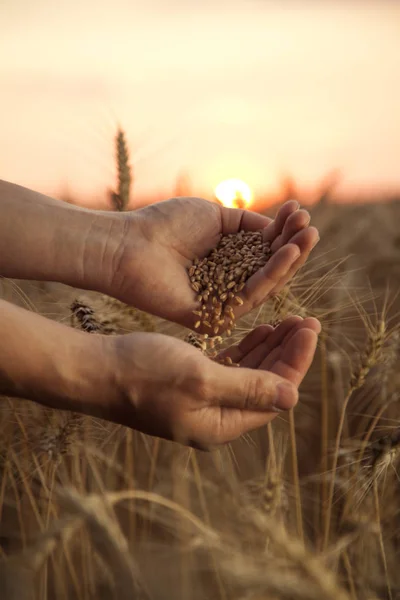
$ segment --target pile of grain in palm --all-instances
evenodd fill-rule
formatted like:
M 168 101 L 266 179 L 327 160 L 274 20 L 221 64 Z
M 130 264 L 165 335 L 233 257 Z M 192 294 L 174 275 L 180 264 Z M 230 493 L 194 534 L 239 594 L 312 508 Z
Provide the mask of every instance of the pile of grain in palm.
M 192 312 L 197 318 L 194 327 L 205 332 L 204 337 L 217 336 L 220 330 L 227 328 L 226 332 L 229 336 L 235 325 L 234 305 L 242 305 L 243 301 L 240 294 L 249 278 L 267 263 L 272 254 L 269 243 L 262 240 L 262 231 L 249 232 L 241 231 L 239 233 L 224 235 L 221 239 L 217 247 L 212 250 L 209 255 L 201 259 L 196 258 L 188 270 L 192 289 L 197 293 L 197 299 L 200 308 Z

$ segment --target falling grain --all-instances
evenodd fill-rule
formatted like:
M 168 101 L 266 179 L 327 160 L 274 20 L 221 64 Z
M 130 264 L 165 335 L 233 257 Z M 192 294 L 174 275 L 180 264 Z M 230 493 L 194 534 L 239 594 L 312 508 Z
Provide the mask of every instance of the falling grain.
M 225 325 L 225 320 L 220 318 L 222 313 L 227 314 L 229 328 L 226 332 L 229 336 L 235 325 L 235 314 L 232 306 L 232 302 L 237 306 L 241 306 L 245 303 L 238 294 L 243 290 L 247 281 L 257 270 L 265 265 L 272 254 L 269 243 L 264 243 L 262 237 L 262 231 L 250 232 L 240 231 L 239 233 L 222 236 L 218 245 L 207 257 L 200 259 L 196 257 L 188 269 L 191 288 L 197 293 L 197 300 L 200 304 L 200 309 L 192 312 L 196 316 L 195 329 L 201 329 L 205 327 L 212 330 L 215 336 L 219 333 L 221 327 Z

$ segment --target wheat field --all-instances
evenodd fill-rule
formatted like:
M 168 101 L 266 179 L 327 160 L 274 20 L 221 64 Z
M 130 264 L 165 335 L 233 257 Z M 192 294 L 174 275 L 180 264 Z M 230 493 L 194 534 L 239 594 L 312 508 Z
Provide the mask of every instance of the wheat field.
M 239 321 L 230 341 L 237 341 L 257 324 L 276 321 L 293 314 L 320 318 L 323 328 L 314 362 L 301 387 L 299 405 L 286 416 L 279 416 L 272 424 L 218 450 L 206 454 L 92 418 L 51 411 L 30 402 L 3 398 L 0 407 L 0 551 L 0 587 L 2 600 L 38 599 L 271 600 L 307 599 L 364 600 L 400 598 L 399 552 L 400 548 L 400 389 L 399 360 L 400 328 L 398 286 L 400 278 L 400 238 L 395 224 L 400 215 L 400 202 L 362 205 L 337 205 L 321 202 L 311 209 L 313 223 L 320 229 L 321 241 L 309 261 L 281 295 Z M 0 297 L 72 326 L 109 335 L 134 331 L 157 331 L 189 340 L 188 331 L 99 294 L 85 292 L 57 284 L 0 280 Z

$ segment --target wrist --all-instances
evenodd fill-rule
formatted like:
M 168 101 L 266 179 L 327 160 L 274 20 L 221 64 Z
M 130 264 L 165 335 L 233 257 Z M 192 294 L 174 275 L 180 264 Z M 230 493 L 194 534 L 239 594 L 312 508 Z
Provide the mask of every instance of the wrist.
M 145 238 L 142 225 L 145 221 L 145 210 L 139 210 L 120 213 L 116 212 L 109 213 L 105 212 L 101 213 L 97 212 L 93 221 L 87 240 L 86 248 L 84 252 L 84 277 L 81 285 L 75 286 L 97 291 L 124 301 L 124 288 L 126 273 L 129 272 L 129 281 L 138 283 L 137 277 L 138 271 L 137 266 L 141 264 Z
M 57 281 L 77 288 L 108 293 L 108 282 L 111 276 L 118 267 L 119 258 L 124 228 L 124 218 L 121 213 L 77 208 L 62 207 L 54 229 L 53 260 L 49 272 L 49 280 Z
M 130 334 L 129 357 L 128 365 L 124 359 L 125 353 L 119 351 L 120 342 L 125 336 L 106 336 L 79 332 L 81 339 L 73 344 L 70 351 L 73 358 L 71 367 L 62 378 L 64 385 L 58 385 L 54 408 L 63 408 L 110 421 L 135 427 L 140 426 L 140 419 L 138 419 L 138 403 L 137 399 L 140 386 L 137 375 L 137 351 L 141 349 L 139 344 L 132 345 L 132 338 L 135 334 Z M 129 371 L 128 383 L 126 375 Z M 65 391 L 60 395 L 60 389 Z
M 120 398 L 119 387 L 115 379 L 111 338 L 106 336 L 75 331 L 71 330 L 70 334 L 65 340 L 63 351 L 53 354 L 52 364 L 49 369 L 50 374 L 45 383 L 46 387 L 40 397 L 35 399 L 39 402 L 55 409 L 67 410 L 109 420 L 116 421 L 119 413 Z
M 118 261 L 118 254 L 127 216 L 117 212 L 92 210 L 75 206 L 56 200 L 23 187 L 0 180 L 0 204 L 2 215 L 0 226 L 0 275 L 8 278 L 55 281 L 76 287 L 103 291 Z
M 84 414 L 115 421 L 120 401 L 119 389 L 115 379 L 114 372 L 113 356 L 109 337 L 95 334 L 89 334 L 81 332 L 74 332 L 74 336 L 70 338 L 62 366 L 60 356 L 57 360 L 56 373 L 57 371 L 56 381 L 51 384 L 50 402 L 53 408 L 65 409 Z
M 76 252 L 71 265 L 70 280 L 63 282 L 78 288 L 106 293 L 112 295 L 109 284 L 118 268 L 124 235 L 125 219 L 120 213 L 101 211 L 87 211 L 80 213 L 80 231 L 75 240 L 75 246 Z M 63 234 L 64 241 L 64 249 L 60 248 L 60 261 L 65 257 L 69 234 L 66 230 Z
M 108 405 L 113 403 L 116 388 L 113 383 L 113 374 L 112 363 L 106 348 L 105 337 L 78 331 L 6 302 L 0 300 L 0 332 L 3 339 L 7 339 L 7 344 L 0 345 L 0 394 L 28 399 L 53 408 L 87 413 L 101 416 Z

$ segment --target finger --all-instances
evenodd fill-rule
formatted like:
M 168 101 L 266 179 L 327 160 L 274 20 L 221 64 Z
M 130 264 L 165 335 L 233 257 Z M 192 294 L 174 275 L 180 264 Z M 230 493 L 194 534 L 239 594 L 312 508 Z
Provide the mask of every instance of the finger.
M 282 344 L 287 335 L 300 323 L 302 323 L 302 318 L 298 316 L 293 316 L 286 319 L 277 327 L 273 331 L 266 339 L 245 356 L 244 356 L 240 362 L 242 367 L 257 369 L 263 361 L 274 348 Z
M 289 331 L 280 344 L 272 348 L 265 352 L 263 359 L 259 364 L 259 367 L 272 371 L 275 363 L 281 359 L 290 344 L 292 344 L 294 337 L 299 330 L 308 329 L 319 335 L 321 328 L 320 322 L 316 319 L 310 317 L 299 322 Z
M 241 342 L 237 345 L 233 345 L 218 354 L 217 359 L 231 358 L 232 361 L 238 363 L 249 353 L 255 348 L 259 346 L 274 329 L 271 325 L 261 325 L 253 330 L 241 340 Z
M 298 246 L 294 244 L 287 244 L 271 257 L 265 266 L 258 270 L 248 281 L 242 293 L 245 301 L 253 308 L 262 303 L 265 299 L 286 275 L 298 259 L 300 255 L 300 251 Z M 250 311 L 248 304 L 242 311 L 238 310 L 237 314 Z
M 263 241 L 272 243 L 282 232 L 287 219 L 294 213 L 299 209 L 299 204 L 296 200 L 291 200 L 282 205 L 277 214 L 275 218 L 268 226 L 263 232 Z
M 319 335 L 322 329 L 321 322 L 317 318 L 313 317 L 306 317 L 300 322 L 295 327 L 290 333 L 289 331 L 289 336 L 285 336 L 283 343 L 284 347 L 290 339 L 290 336 L 294 334 L 298 329 L 305 328 L 309 329 L 313 331 L 318 335 Z
M 297 388 L 278 375 L 262 370 L 257 370 L 242 368 L 234 368 L 220 365 L 210 361 L 209 375 L 207 386 L 209 390 L 210 404 L 228 408 L 234 408 L 247 411 L 274 412 L 291 409 L 297 402 L 298 394 Z
M 258 213 L 251 211 L 244 210 L 242 216 L 240 225 L 240 229 L 247 231 L 258 231 L 265 228 L 271 223 L 272 219 Z
M 313 317 L 309 317 L 303 318 L 298 316 L 294 316 L 286 319 L 281 323 L 277 329 L 277 334 L 282 327 L 282 332 L 274 340 L 271 335 L 268 341 L 268 350 L 271 351 L 275 348 L 285 348 L 297 331 L 304 328 L 310 329 L 318 334 L 321 332 L 321 324 L 319 320 Z M 284 328 L 287 322 L 291 322 L 293 326 Z
M 274 329 L 271 325 L 267 324 L 263 324 L 254 329 L 247 335 L 241 340 L 238 346 L 244 356 L 250 352 L 267 338 L 271 333 Z
M 309 213 L 305 210 L 301 209 L 291 214 L 286 221 L 282 232 L 274 241 L 271 247 L 271 251 L 275 252 L 281 247 L 290 241 L 291 239 L 297 232 L 302 230 L 309 225 L 311 218 Z
M 290 344 L 287 344 L 279 360 L 275 362 L 270 372 L 280 376 L 292 382 L 295 386 L 299 386 L 312 363 L 317 345 L 318 337 L 317 333 L 307 328 L 298 330 L 291 340 Z M 260 369 L 268 369 L 268 358 L 261 364 Z
M 251 231 L 256 231 L 264 229 L 272 222 L 272 219 L 261 214 L 246 210 L 221 207 L 222 225 L 222 234 L 226 235 L 239 232 L 240 230 Z
M 313 249 L 319 241 L 319 235 L 318 230 L 314 227 L 309 227 L 299 232 L 290 240 L 290 244 L 295 244 L 300 250 L 300 256 L 290 267 L 287 272 L 271 291 L 270 295 L 274 294 L 275 295 L 279 293 L 283 288 L 293 277 L 302 266 L 304 265 Z
M 301 254 L 308 253 L 313 249 L 319 240 L 319 233 L 316 227 L 311 226 L 301 230 L 296 233 L 290 239 L 289 243 L 297 245 L 300 250 Z
M 303 319 L 302 326 L 309 329 L 313 330 L 318 335 L 321 333 L 322 327 L 321 323 L 317 318 L 313 317 L 307 317 Z

